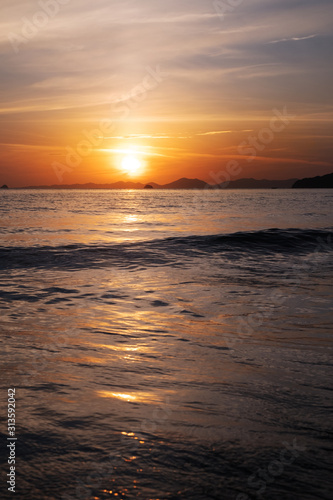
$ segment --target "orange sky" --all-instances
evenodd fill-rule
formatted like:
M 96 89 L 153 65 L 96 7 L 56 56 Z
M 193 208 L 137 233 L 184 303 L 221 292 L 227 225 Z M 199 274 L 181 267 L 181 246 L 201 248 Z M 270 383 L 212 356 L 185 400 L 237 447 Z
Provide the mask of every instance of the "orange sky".
M 200 0 L 185 2 L 149 0 L 110 3 L 105 0 L 60 1 L 52 0 L 47 8 L 19 0 L 5 0 L 1 27 L 6 36 L 0 43 L 2 82 L 0 118 L 1 143 L 0 164 L 0 182 L 13 186 L 83 183 L 87 182 L 106 183 L 129 179 L 136 181 L 166 183 L 181 177 L 200 178 L 211 183 L 244 177 L 281 179 L 325 174 L 333 171 L 332 138 L 331 55 L 332 31 L 330 26 L 331 2 L 308 0 L 291 9 L 285 2 L 277 3 L 272 0 L 256 0 L 233 7 L 223 16 L 215 4 Z

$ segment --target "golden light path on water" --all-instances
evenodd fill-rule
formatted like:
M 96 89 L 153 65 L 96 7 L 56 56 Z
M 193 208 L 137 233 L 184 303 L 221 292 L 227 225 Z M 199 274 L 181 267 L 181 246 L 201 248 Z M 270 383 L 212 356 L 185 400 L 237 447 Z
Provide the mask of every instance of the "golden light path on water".
M 139 397 L 136 394 L 135 396 L 130 394 L 115 393 L 110 391 L 97 391 L 97 394 L 101 396 L 101 397 L 112 398 L 112 397 L 120 399 L 126 401 L 130 402 L 131 401 L 137 401 Z M 140 397 L 140 398 L 143 403 L 142 397 Z

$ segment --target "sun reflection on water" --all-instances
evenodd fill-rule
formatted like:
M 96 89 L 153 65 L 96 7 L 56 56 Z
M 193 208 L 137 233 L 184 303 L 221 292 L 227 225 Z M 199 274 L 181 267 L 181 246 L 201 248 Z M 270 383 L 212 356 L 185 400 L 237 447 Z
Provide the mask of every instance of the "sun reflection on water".
M 129 394 L 115 393 L 107 391 L 98 391 L 98 394 L 102 397 L 110 398 L 111 397 L 117 398 L 123 400 L 130 401 L 134 401 L 138 398 L 137 397 Z
M 157 397 L 153 394 L 142 392 L 138 392 L 130 394 L 110 391 L 97 391 L 98 396 L 104 398 L 113 398 L 128 402 L 145 403 L 149 403 L 151 404 L 157 402 Z

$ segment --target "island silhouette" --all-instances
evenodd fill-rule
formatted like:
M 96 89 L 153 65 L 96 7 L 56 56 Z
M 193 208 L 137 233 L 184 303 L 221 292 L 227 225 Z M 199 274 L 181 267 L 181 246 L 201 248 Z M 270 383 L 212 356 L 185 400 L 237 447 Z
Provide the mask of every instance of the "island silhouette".
M 164 184 L 158 184 L 154 182 L 145 183 L 130 181 L 120 181 L 113 183 L 106 183 L 102 184 L 96 183 L 74 184 L 60 184 L 46 185 L 26 186 L 18 189 L 206 189 L 279 189 L 302 188 L 333 188 L 333 173 L 325 175 L 311 178 L 297 179 L 296 178 L 281 180 L 243 178 L 219 184 L 211 184 L 199 179 L 190 179 L 184 177 L 170 183 Z M 7 184 L 2 186 L 3 189 L 8 188 Z
M 333 188 L 333 173 L 322 176 L 318 176 L 310 178 L 306 178 L 296 181 L 292 187 L 295 188 L 317 188 L 315 189 L 322 188 Z

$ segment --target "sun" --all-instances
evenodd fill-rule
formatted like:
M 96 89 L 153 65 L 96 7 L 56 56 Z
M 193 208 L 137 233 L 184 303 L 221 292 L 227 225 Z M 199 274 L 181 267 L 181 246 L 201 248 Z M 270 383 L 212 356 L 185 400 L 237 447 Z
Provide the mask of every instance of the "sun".
M 142 165 L 141 161 L 136 157 L 134 155 L 128 154 L 122 159 L 121 164 L 123 170 L 130 175 L 134 175 L 138 173 Z

